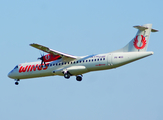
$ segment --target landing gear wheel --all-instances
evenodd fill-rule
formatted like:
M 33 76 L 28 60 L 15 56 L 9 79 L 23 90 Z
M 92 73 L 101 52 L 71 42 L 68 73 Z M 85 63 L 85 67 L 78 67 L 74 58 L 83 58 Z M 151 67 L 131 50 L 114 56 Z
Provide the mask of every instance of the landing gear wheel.
M 15 81 L 15 85 L 18 85 L 20 80 L 19 79 L 15 79 L 16 83 Z
M 15 82 L 15 85 L 18 85 L 19 83 L 20 82 Z
M 82 77 L 80 76 L 76 76 L 76 80 L 78 81 L 82 81 Z
M 65 73 L 64 76 L 67 80 L 68 79 L 70 78 L 70 74 L 69 73 Z

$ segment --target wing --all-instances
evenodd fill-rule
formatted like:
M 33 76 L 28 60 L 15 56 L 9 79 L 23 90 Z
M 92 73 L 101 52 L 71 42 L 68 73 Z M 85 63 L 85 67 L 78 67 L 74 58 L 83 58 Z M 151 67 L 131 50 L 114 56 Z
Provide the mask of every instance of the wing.
M 38 49 L 51 54 L 56 55 L 61 55 L 59 56 L 64 57 L 72 59 L 76 59 L 78 57 L 75 56 L 63 53 L 49 48 L 35 43 L 29 45 L 31 46 Z

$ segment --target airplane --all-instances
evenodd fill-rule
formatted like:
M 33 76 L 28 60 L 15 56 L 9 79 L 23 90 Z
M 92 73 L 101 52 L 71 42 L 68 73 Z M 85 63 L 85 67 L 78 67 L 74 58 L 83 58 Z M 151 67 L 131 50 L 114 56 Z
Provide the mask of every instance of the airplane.
M 18 85 L 20 80 L 31 78 L 50 76 L 54 76 L 56 75 L 63 76 L 67 79 L 68 79 L 72 76 L 76 76 L 76 80 L 78 81 L 82 81 L 83 74 L 93 71 L 105 70 L 110 69 L 116 68 L 135 61 L 154 54 L 153 53 L 152 51 L 146 51 L 147 49 L 149 39 L 151 31 L 152 32 L 158 32 L 158 30 L 152 28 L 152 24 L 146 24 L 141 26 L 137 25 L 138 26 L 132 26 L 137 29 L 138 29 L 138 31 L 135 36 L 127 45 L 120 49 L 115 51 L 103 54 L 96 54 L 84 56 L 75 56 L 63 53 L 35 43 L 29 45 L 40 50 L 49 54 L 45 55 L 41 55 L 40 59 L 41 61 L 26 63 L 22 63 L 18 65 L 12 70 L 8 73 L 8 77 L 16 80 L 15 85 Z

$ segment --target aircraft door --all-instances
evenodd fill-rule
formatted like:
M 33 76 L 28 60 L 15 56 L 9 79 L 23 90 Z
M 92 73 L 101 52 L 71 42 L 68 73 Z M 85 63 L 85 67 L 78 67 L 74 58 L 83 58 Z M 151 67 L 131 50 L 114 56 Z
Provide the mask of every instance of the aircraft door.
M 112 54 L 110 52 L 107 56 L 107 63 L 109 66 L 112 65 Z

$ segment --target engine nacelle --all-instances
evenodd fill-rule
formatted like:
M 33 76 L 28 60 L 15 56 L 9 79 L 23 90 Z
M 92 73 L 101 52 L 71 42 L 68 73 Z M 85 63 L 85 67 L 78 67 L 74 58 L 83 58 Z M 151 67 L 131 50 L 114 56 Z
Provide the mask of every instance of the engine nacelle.
M 54 61 L 61 58 L 59 55 L 48 54 L 44 56 L 43 57 L 44 62 L 49 62 Z

